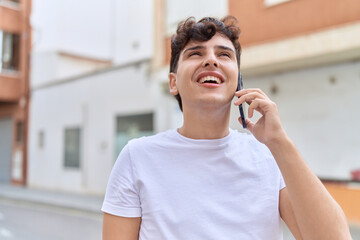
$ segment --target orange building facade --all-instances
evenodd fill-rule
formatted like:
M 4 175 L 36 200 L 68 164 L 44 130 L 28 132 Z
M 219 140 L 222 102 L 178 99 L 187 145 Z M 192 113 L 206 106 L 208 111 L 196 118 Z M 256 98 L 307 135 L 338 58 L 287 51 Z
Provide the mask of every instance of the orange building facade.
M 31 10 L 31 0 L 10 0 L 8 1 L 0 1 L 0 143 L 0 168 L 1 182 L 22 185 L 26 185 L 27 151 L 27 137 L 28 115 L 30 93 L 29 88 L 29 68 L 31 41 L 30 14 Z
M 228 3 L 229 14 L 234 16 L 238 19 L 242 32 L 240 39 L 243 48 L 252 47 L 259 45 L 283 41 L 290 38 L 312 34 L 318 32 L 324 31 L 360 21 L 360 2 L 356 0 L 292 0 L 270 6 L 266 6 L 263 0 L 229 0 Z M 346 183 L 336 183 L 336 181 L 324 181 L 325 186 L 335 199 L 341 206 L 350 222 L 360 223 L 360 183 L 354 180 Z
M 263 0 L 229 0 L 228 3 L 229 14 L 235 16 L 238 20 L 242 31 L 241 44 L 245 47 L 251 45 L 255 45 L 272 41 L 277 41 L 296 36 L 303 35 L 349 23 L 353 22 L 360 21 L 360 6 L 359 1 L 355 0 L 292 0 L 270 6 L 266 6 Z

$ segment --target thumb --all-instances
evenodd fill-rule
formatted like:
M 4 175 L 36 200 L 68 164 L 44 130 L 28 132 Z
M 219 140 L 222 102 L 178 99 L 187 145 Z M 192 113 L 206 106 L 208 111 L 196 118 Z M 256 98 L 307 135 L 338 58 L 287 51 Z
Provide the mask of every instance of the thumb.
M 252 132 L 254 125 L 254 123 L 250 120 L 248 119 L 250 118 L 246 118 L 245 121 L 246 125 L 246 129 L 247 129 L 251 132 Z M 238 120 L 242 126 L 242 121 L 240 116 L 238 119 Z
M 253 131 L 255 124 L 248 118 L 245 119 L 247 129 L 252 133 L 253 133 Z

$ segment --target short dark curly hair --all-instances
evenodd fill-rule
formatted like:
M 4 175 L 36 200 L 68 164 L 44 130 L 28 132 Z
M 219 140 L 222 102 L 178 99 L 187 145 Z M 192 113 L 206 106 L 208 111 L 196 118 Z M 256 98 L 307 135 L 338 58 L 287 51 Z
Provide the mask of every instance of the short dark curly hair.
M 228 38 L 233 44 L 235 49 L 238 67 L 240 70 L 240 64 L 241 46 L 238 40 L 241 31 L 237 24 L 238 22 L 236 18 L 232 16 L 227 16 L 219 20 L 215 18 L 210 17 L 206 17 L 196 22 L 194 17 L 191 17 L 179 23 L 177 29 L 176 34 L 173 35 L 171 41 L 171 52 L 170 69 L 170 73 L 176 73 L 179 59 L 181 52 L 190 40 L 201 41 L 207 41 L 211 39 L 216 33 L 218 33 Z M 180 93 L 175 96 L 179 104 L 180 108 L 182 112 L 182 103 Z

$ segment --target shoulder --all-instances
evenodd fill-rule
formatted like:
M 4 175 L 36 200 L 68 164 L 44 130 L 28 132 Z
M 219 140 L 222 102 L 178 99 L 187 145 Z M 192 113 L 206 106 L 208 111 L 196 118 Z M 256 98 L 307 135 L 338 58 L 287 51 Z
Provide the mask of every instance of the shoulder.
M 251 133 L 245 132 L 241 132 L 237 130 L 234 130 L 230 129 L 231 132 L 236 140 L 236 142 L 240 144 L 244 147 L 245 147 L 246 151 L 253 154 L 268 158 L 272 158 L 272 155 L 270 151 L 265 144 L 262 143 L 257 140 Z
M 166 142 L 168 142 L 171 134 L 172 129 L 167 131 L 163 132 L 150 136 L 146 136 L 130 140 L 123 148 L 117 158 L 114 168 L 119 169 L 127 169 L 130 173 L 132 170 L 130 169 L 134 168 L 134 164 L 140 161 L 143 162 L 143 159 L 148 159 L 150 155 L 155 155 L 155 153 L 161 152 L 161 148 L 164 148 Z
M 155 134 L 151 136 L 145 136 L 138 138 L 133 139 L 128 142 L 128 145 L 133 146 L 148 144 L 154 144 L 166 141 L 170 138 L 174 130 L 175 129 L 171 129 L 169 130 Z
M 130 140 L 127 145 L 129 153 L 136 151 L 146 150 L 158 148 L 163 148 L 168 144 L 172 142 L 174 142 L 174 133 L 175 129 L 169 129 L 171 130 L 164 131 L 151 136 L 146 136 Z

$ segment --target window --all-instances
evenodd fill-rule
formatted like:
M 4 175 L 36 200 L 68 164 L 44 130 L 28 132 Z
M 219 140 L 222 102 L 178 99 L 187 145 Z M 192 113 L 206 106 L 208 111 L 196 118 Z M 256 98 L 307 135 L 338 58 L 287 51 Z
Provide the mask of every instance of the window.
M 292 1 L 290 0 L 266 0 L 263 2 L 266 4 L 264 5 L 268 7 L 272 6 L 285 2 Z
M 81 132 L 80 128 L 67 128 L 66 130 L 65 128 L 64 147 L 64 165 L 65 167 L 74 168 L 80 168 L 80 163 L 81 153 L 80 155 L 81 149 Z
M 20 144 L 23 142 L 23 122 L 20 121 L 16 123 L 16 142 Z
M 6 72 L 17 71 L 19 70 L 20 56 L 20 37 L 19 35 L 6 32 L 0 30 L 0 72 Z
M 154 134 L 153 127 L 153 113 L 147 114 L 141 114 L 135 115 L 121 116 L 117 117 L 116 128 L 116 145 L 115 149 L 116 153 L 114 154 L 118 155 L 122 148 L 126 145 L 128 141 L 134 138 L 138 138 L 142 136 L 148 136 Z

